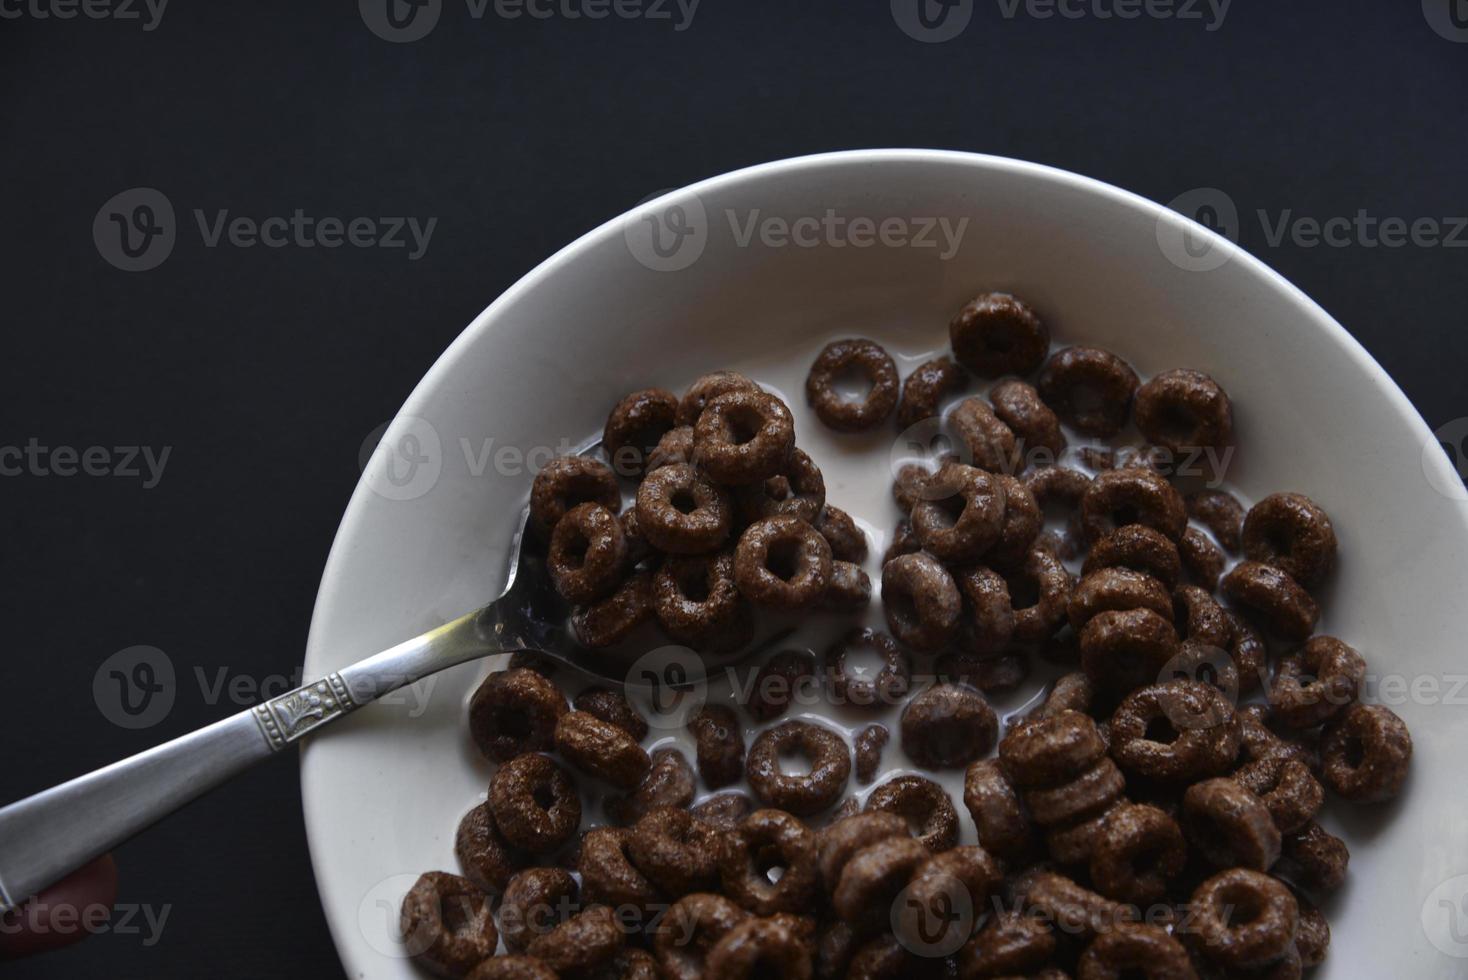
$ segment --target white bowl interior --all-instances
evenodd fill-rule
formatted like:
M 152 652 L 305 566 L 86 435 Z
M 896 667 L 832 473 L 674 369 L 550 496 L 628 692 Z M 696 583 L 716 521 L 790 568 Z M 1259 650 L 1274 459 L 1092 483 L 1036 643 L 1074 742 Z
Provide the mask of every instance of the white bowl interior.
M 696 262 L 678 271 L 655 271 L 637 260 L 620 221 L 595 230 L 543 264 L 481 315 L 424 378 L 387 437 L 420 436 L 428 474 L 404 492 L 374 481 L 375 458 L 347 511 L 322 582 L 306 658 L 307 675 L 318 676 L 486 602 L 502 580 L 511 530 L 532 474 L 499 452 L 574 444 L 597 432 L 611 403 L 628 390 L 655 384 L 677 388 L 714 367 L 744 367 L 797 401 L 805 369 L 822 343 L 837 336 L 872 336 L 902 358 L 943 347 L 951 313 L 980 289 L 1009 289 L 1038 307 L 1058 344 L 1093 343 L 1118 351 L 1144 375 L 1174 366 L 1196 367 L 1217 376 L 1234 398 L 1239 449 L 1228 479 L 1248 500 L 1285 489 L 1307 492 L 1332 514 L 1341 543 L 1341 569 L 1324 595 L 1321 631 L 1344 637 L 1367 656 L 1373 679 L 1435 677 L 1439 691 L 1394 700 L 1393 680 L 1378 693 L 1409 723 L 1417 743 L 1413 774 L 1401 801 L 1365 812 L 1334 802 L 1327 823 L 1352 845 L 1351 881 L 1328 905 L 1334 940 L 1321 977 L 1462 975 L 1468 943 L 1453 940 L 1436 898 L 1468 899 L 1468 884 L 1438 887 L 1468 870 L 1468 787 L 1447 764 L 1468 731 L 1452 663 L 1468 626 L 1465 504 L 1437 489 L 1457 482 L 1445 458 L 1422 451 L 1432 436 L 1395 386 L 1334 320 L 1263 265 L 1216 239 L 1230 261 L 1210 271 L 1191 271 L 1170 260 L 1158 237 L 1179 232 L 1184 220 L 1130 194 L 1055 170 L 997 158 L 926 150 L 839 153 L 772 164 L 704 182 L 674 197 L 707 219 L 707 240 Z M 391 937 L 398 900 L 419 871 L 456 868 L 451 848 L 457 819 L 482 796 L 489 771 L 467 739 L 464 704 L 485 668 L 469 664 L 359 713 L 303 751 L 303 791 L 313 859 L 329 923 L 351 977 L 418 977 Z M 742 226 L 757 208 L 760 216 L 939 217 L 966 224 L 958 253 L 945 261 L 941 248 L 742 246 L 730 229 L 729 210 Z M 802 420 L 798 439 L 826 470 L 830 498 L 883 532 L 892 526 L 886 496 L 888 432 L 867 439 L 866 464 L 847 460 L 837 438 Z

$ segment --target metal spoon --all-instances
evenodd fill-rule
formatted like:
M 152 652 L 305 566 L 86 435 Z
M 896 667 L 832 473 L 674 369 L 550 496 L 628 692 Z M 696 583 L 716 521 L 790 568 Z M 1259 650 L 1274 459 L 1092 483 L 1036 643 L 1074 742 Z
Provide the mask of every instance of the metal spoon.
M 525 548 L 528 507 L 512 541 L 509 579 L 501 595 L 485 607 L 224 720 L 0 809 L 0 913 L 20 905 L 43 889 L 249 767 L 285 749 L 290 744 L 390 692 L 441 671 L 485 656 L 534 650 L 620 689 L 627 678 L 606 673 L 617 661 L 588 653 L 567 630 L 564 603 L 552 588 L 543 556 Z M 584 456 L 600 449 L 599 441 L 581 451 Z

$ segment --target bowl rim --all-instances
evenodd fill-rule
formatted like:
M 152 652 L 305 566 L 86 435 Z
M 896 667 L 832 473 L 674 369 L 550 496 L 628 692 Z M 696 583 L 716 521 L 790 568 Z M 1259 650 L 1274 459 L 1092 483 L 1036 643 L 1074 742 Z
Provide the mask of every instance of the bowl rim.
M 493 327 L 500 312 L 595 247 L 622 233 L 628 218 L 637 211 L 656 208 L 692 194 L 701 195 L 805 172 L 880 164 L 943 164 L 1049 182 L 1059 187 L 1106 199 L 1119 207 L 1139 212 L 1161 226 L 1203 237 L 1285 301 L 1344 352 L 1370 377 L 1399 420 L 1415 432 L 1420 445 L 1437 441 L 1431 429 L 1395 381 L 1368 352 L 1329 312 L 1269 265 L 1228 238 L 1159 203 L 1106 182 L 1052 166 L 997 155 L 944 149 L 895 148 L 844 150 L 792 157 L 741 168 L 663 192 L 590 229 L 532 268 L 496 298 L 461 331 L 416 384 L 393 419 L 416 415 L 450 369 Z M 374 493 L 360 479 L 344 511 L 323 569 L 307 639 L 304 665 L 306 676 L 317 676 L 312 667 L 322 656 L 321 611 L 335 595 L 340 571 L 349 558 L 344 542 L 354 537 Z M 327 882 L 319 848 L 311 845 L 331 832 L 324 814 L 312 803 L 306 761 L 312 745 L 307 739 L 300 753 L 302 809 L 311 864 L 323 910 L 338 956 L 350 975 L 364 975 L 364 964 L 356 961 L 327 900 Z M 1438 471 L 1424 474 L 1437 486 L 1453 486 L 1462 480 L 1445 453 L 1422 453 L 1423 467 Z M 1468 541 L 1468 507 L 1454 508 L 1461 537 Z

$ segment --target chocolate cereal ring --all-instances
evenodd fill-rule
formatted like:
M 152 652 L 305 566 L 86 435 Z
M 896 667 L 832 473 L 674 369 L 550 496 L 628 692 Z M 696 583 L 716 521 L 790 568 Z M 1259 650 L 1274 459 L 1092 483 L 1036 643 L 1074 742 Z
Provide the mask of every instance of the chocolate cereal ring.
M 455 839 L 455 854 L 466 878 L 480 889 L 490 894 L 501 892 L 519 867 L 524 864 L 524 857 L 510 847 L 496 827 L 490 805 L 486 802 L 477 806 L 466 814 L 458 826 Z
M 880 770 L 883 750 L 890 739 L 890 732 L 884 725 L 872 724 L 861 729 L 853 739 L 856 778 L 859 784 L 866 785 L 872 782 Z
M 490 674 L 473 695 L 469 709 L 471 734 L 480 751 L 491 760 L 505 762 L 526 753 L 549 750 L 553 744 L 555 727 L 561 716 L 569 710 L 564 696 L 554 682 L 534 670 L 526 668 L 516 668 Z
M 907 429 L 927 419 L 939 416 L 943 400 L 952 394 L 963 389 L 967 382 L 966 372 L 948 357 L 939 357 L 919 365 L 908 377 L 903 384 L 897 411 L 897 423 L 900 428 Z
M 533 957 L 512 954 L 497 956 L 483 961 L 466 975 L 466 980 L 558 980 L 556 973 L 543 962 Z
M 655 469 L 644 478 L 637 491 L 636 502 L 639 530 L 655 548 L 675 554 L 700 554 L 718 549 L 728 537 L 732 521 L 731 506 L 727 494 L 703 476 L 691 464 L 669 464 Z
M 1129 775 L 1175 783 L 1198 780 L 1226 772 L 1237 756 L 1241 740 L 1239 724 L 1232 704 L 1215 687 L 1195 681 L 1175 680 L 1136 689 L 1121 702 L 1110 721 L 1110 754 Z
M 827 541 L 830 546 L 833 559 L 861 564 L 866 559 L 868 552 L 868 542 L 865 534 L 848 513 L 834 506 L 828 505 L 810 522 Z
M 569 841 L 579 827 L 582 807 L 575 786 L 565 772 L 547 756 L 528 752 L 502 765 L 492 777 L 489 790 L 489 802 L 496 825 L 506 840 L 513 846 L 534 854 L 551 852 Z
M 1031 307 L 1010 294 L 999 292 L 983 293 L 965 305 L 949 324 L 950 343 L 958 362 L 981 377 L 997 377 L 1007 374 L 1028 375 L 1038 368 L 1049 347 L 1049 330 Z
M 816 835 L 792 814 L 779 809 L 762 809 L 750 814 L 733 833 L 720 838 L 717 864 L 724 894 L 741 906 L 761 917 L 783 912 L 797 912 L 808 908 L 816 896 L 820 885 Z M 773 868 L 782 869 L 775 881 L 768 872 Z
M 913 505 L 911 517 L 913 531 L 926 550 L 941 560 L 954 562 L 977 559 L 1001 539 L 1006 507 L 1005 486 L 992 474 L 961 464 L 952 464 L 939 471 L 938 479 L 953 487 L 952 494 L 940 498 L 919 500 Z
M 1080 633 L 1080 667 L 1096 687 L 1114 694 L 1129 690 L 1158 677 L 1179 652 L 1177 633 L 1170 621 L 1149 609 L 1112 609 L 1091 617 Z
M 719 370 L 696 379 L 685 392 L 680 402 L 675 422 L 679 426 L 694 426 L 709 402 L 722 395 L 738 391 L 757 391 L 761 390 L 755 382 L 740 373 L 728 370 Z
M 681 424 L 664 434 L 648 457 L 645 469 L 649 472 L 662 466 L 678 463 L 693 463 L 693 429 L 691 424 Z
M 1038 545 L 1032 548 L 1023 566 L 1016 569 L 1006 569 L 1001 572 L 1006 580 L 1014 614 L 1014 639 L 1028 643 L 1043 642 L 1051 638 L 1064 624 L 1072 597 L 1073 580 L 1060 558 L 1052 551 Z
M 884 565 L 881 586 L 884 612 L 889 629 L 899 641 L 919 651 L 935 651 L 942 648 L 955 633 L 961 610 L 960 595 L 951 575 L 933 556 L 923 552 L 896 557 Z
M 847 816 L 833 823 L 818 835 L 818 868 L 828 893 L 834 891 L 847 864 L 855 855 L 871 845 L 890 838 L 911 836 L 906 819 L 898 814 L 879 810 Z
M 1042 510 L 1031 492 L 1020 480 L 1012 476 L 1000 474 L 995 477 L 1003 485 L 1006 508 L 999 539 L 985 555 L 985 562 L 997 568 L 1012 568 L 1024 562 L 1040 534 L 1044 519 Z
M 861 708 L 885 708 L 901 703 L 908 694 L 911 676 L 911 659 L 888 634 L 870 629 L 857 628 L 849 631 L 826 651 L 824 661 L 826 680 L 835 703 Z M 876 654 L 882 666 L 874 673 L 853 674 L 848 668 L 848 658 L 859 650 L 868 650 Z
M 742 486 L 756 483 L 780 474 L 794 444 L 794 423 L 788 407 L 778 397 L 759 390 L 737 390 L 715 398 L 707 404 L 694 428 L 694 460 L 712 479 L 725 486 Z
M 695 739 L 697 768 L 706 785 L 711 789 L 723 787 L 740 779 L 745 769 L 745 748 L 742 728 L 732 708 L 719 704 L 704 705 L 689 719 L 687 727 Z
M 1187 849 L 1182 832 L 1174 818 L 1159 808 L 1145 804 L 1126 803 L 1111 811 L 1090 855 L 1089 866 L 1092 882 L 1103 895 L 1120 902 L 1141 906 L 1146 906 L 1164 899 L 1171 881 L 1182 872 L 1187 859 Z
M 1264 803 L 1238 781 L 1228 778 L 1216 778 L 1193 784 L 1184 794 L 1182 823 L 1187 840 L 1198 853 L 1213 865 L 1224 868 L 1267 870 L 1280 858 L 1281 835 Z
M 645 570 L 633 574 L 624 580 L 611 595 L 591 605 L 578 608 L 573 615 L 572 622 L 577 641 L 583 646 L 592 649 L 600 649 L 620 643 L 639 626 L 654 618 L 653 575 Z
M 1233 639 L 1233 621 L 1208 590 L 1196 585 L 1184 585 L 1177 588 L 1173 595 L 1175 611 L 1181 637 L 1219 651 L 1227 651 Z
M 563 516 L 552 532 L 546 562 L 551 581 L 559 594 L 572 603 L 592 603 L 608 595 L 622 583 L 626 569 L 628 553 L 622 524 L 613 512 L 600 504 L 586 503 L 575 506 Z
M 932 686 L 913 697 L 903 709 L 900 721 L 900 731 L 903 750 L 917 765 L 927 769 L 960 768 L 992 751 L 997 739 L 998 722 L 994 711 L 978 691 L 966 685 L 945 683 Z
M 415 963 L 439 976 L 462 977 L 481 961 L 493 956 L 498 942 L 498 932 L 492 915 L 489 897 L 465 878 L 442 872 L 429 872 L 420 876 L 405 896 L 401 905 L 399 926 L 403 944 Z
M 784 650 L 776 653 L 759 669 L 745 709 L 758 721 L 768 721 L 785 713 L 801 687 L 814 679 L 816 671 L 815 659 L 810 653 L 794 650 Z
M 1069 781 L 1090 768 L 1106 754 L 1107 748 L 1098 731 L 1095 721 L 1081 712 L 1066 710 L 1050 715 L 1026 719 L 1010 730 L 1000 742 L 998 756 L 1005 773 L 1015 786 L 1022 788 L 1051 787 Z
M 1281 754 L 1275 754 L 1244 764 L 1233 773 L 1233 777 L 1262 800 L 1280 832 L 1287 835 L 1301 829 L 1313 819 L 1324 803 L 1324 790 L 1305 763 Z
M 843 920 L 869 928 L 885 923 L 895 900 L 910 878 L 915 869 L 927 860 L 931 853 L 919 840 L 905 836 L 893 836 L 869 845 L 857 853 L 845 864 L 832 895 L 832 907 Z
M 1303 641 L 1311 634 L 1319 616 L 1319 609 L 1312 597 L 1286 572 L 1273 566 L 1248 560 L 1238 563 L 1220 582 L 1221 593 L 1232 602 L 1254 614 L 1265 629 L 1286 640 Z
M 1181 577 L 1182 568 L 1178 545 L 1159 531 L 1141 524 L 1129 524 L 1109 532 L 1095 542 L 1087 556 L 1082 571 L 1083 577 L 1104 568 L 1120 567 L 1151 576 L 1169 590 L 1176 587 Z
M 915 830 L 918 840 L 931 851 L 940 852 L 953 847 L 957 843 L 959 828 L 958 814 L 951 799 L 941 786 L 932 780 L 912 774 L 903 774 L 895 777 L 876 787 L 869 796 L 866 805 L 866 812 L 890 812 L 905 818 Z
M 1016 453 L 1016 440 L 1013 431 L 999 418 L 982 398 L 975 396 L 964 400 L 954 407 L 947 417 L 947 423 L 962 442 L 966 451 L 965 462 L 979 469 L 994 473 L 1016 473 L 1023 468 Z
M 1245 618 L 1230 610 L 1225 610 L 1232 626 L 1231 656 L 1237 668 L 1239 677 L 1239 691 L 1241 695 L 1250 693 L 1264 684 L 1266 679 L 1266 668 L 1267 648 L 1259 631 Z
M 1399 793 L 1407 775 L 1413 749 L 1411 736 L 1402 720 L 1388 708 L 1378 705 L 1354 704 L 1327 726 L 1321 745 L 1323 779 L 1330 788 L 1345 799 L 1362 803 L 1382 802 L 1395 798 Z
M 587 908 L 543 935 L 533 939 L 527 948 L 527 954 L 541 961 L 559 975 L 583 975 L 613 960 L 625 944 L 625 934 L 618 918 L 618 911 L 603 905 L 595 905 Z
M 752 980 L 768 976 L 776 976 L 793 980 L 808 980 L 811 976 L 811 956 L 806 944 L 786 923 L 776 918 L 750 918 L 734 927 L 719 940 L 708 954 L 704 976 L 709 980 Z
M 1343 841 L 1326 831 L 1312 820 L 1298 831 L 1283 835 L 1281 859 L 1275 869 L 1301 887 L 1317 893 L 1334 891 L 1344 883 L 1349 862 L 1349 850 Z
M 652 945 L 660 966 L 670 980 L 701 980 L 705 974 L 705 964 L 708 953 L 721 938 L 749 918 L 749 914 L 724 896 L 711 893 L 695 893 L 684 896 L 675 902 L 653 932 Z
M 807 523 L 789 515 L 783 515 L 759 520 L 744 531 L 735 550 L 735 580 L 740 593 L 755 604 L 794 609 L 818 601 L 830 580 L 832 563 L 829 545 L 821 535 Z
M 1057 942 L 1052 926 L 1041 917 L 1014 910 L 996 912 L 962 947 L 957 958 L 960 977 L 1009 977 L 1034 976 L 1052 960 L 1057 950 Z
M 1078 966 L 1077 980 L 1120 980 L 1124 977 L 1144 977 L 1148 980 L 1196 980 L 1197 976 L 1186 948 L 1164 928 L 1150 924 L 1122 923 L 1096 937 L 1082 953 Z
M 832 805 L 841 795 L 850 774 L 850 751 L 844 740 L 832 730 L 803 721 L 788 721 L 761 732 L 754 740 L 746 758 L 746 775 L 755 796 L 764 805 L 782 809 L 799 816 L 816 813 Z M 799 775 L 787 773 L 781 766 L 781 756 L 798 752 L 809 762 L 809 771 Z
M 583 503 L 598 503 L 615 513 L 621 508 L 621 492 L 615 474 L 602 461 L 582 456 L 563 456 L 552 460 L 536 474 L 532 486 L 529 509 L 531 525 L 543 535 L 549 535 L 569 509 Z
M 1016 900 L 1022 905 L 1064 934 L 1089 938 L 1102 934 L 1136 918 L 1139 910 L 1112 901 L 1055 872 L 1044 870 L 1034 870 L 1023 873 L 1010 884 Z
M 1318 584 L 1334 569 L 1337 553 L 1337 542 L 1331 521 L 1324 511 L 1306 496 L 1296 493 L 1275 493 L 1252 507 L 1243 521 L 1242 544 L 1246 558 L 1280 568 L 1306 589 Z
M 611 411 L 604 429 L 603 444 L 615 472 L 623 476 L 634 477 L 643 474 L 649 455 L 655 450 L 663 436 L 675 427 L 678 399 L 672 392 L 658 388 L 650 388 L 627 394 Z
M 1094 347 L 1074 346 L 1062 350 L 1050 356 L 1041 369 L 1036 386 L 1041 396 L 1060 418 L 1085 434 L 1100 437 L 1115 436 L 1125 425 L 1130 415 L 1133 397 L 1138 387 L 1138 378 L 1129 365 L 1115 354 Z
M 912 530 L 910 521 L 903 520 L 898 522 L 893 531 L 889 545 L 883 556 L 882 561 L 883 565 L 895 558 L 907 554 L 913 554 L 923 549 Z
M 860 566 L 850 562 L 833 560 L 830 580 L 820 600 L 820 605 L 825 608 L 846 612 L 865 610 L 870 604 L 872 589 L 871 579 Z
M 719 878 L 715 855 L 719 834 L 713 827 L 699 820 L 686 810 L 672 807 L 655 809 L 638 821 L 627 838 L 627 853 L 634 867 L 666 895 L 679 896 L 712 888 Z
M 1188 494 L 1186 504 L 1189 516 L 1203 524 L 1210 531 L 1222 547 L 1231 553 L 1237 553 L 1242 547 L 1242 526 L 1245 516 L 1245 510 L 1235 497 L 1225 491 L 1217 490 L 1203 490 Z
M 735 488 L 734 500 L 739 516 L 744 523 L 750 523 L 765 517 L 787 514 L 814 524 L 825 506 L 826 493 L 823 475 L 809 455 L 797 447 L 791 450 L 779 473 L 760 482 Z
M 651 761 L 647 753 L 627 731 L 584 711 L 571 711 L 560 718 L 555 730 L 555 747 L 564 759 L 579 771 L 603 780 L 624 790 L 636 789 L 651 767 Z
M 1330 942 L 1330 927 L 1327 919 L 1321 911 L 1298 893 L 1294 893 L 1300 913 L 1295 940 L 1296 950 L 1299 954 L 1302 967 L 1307 969 L 1317 966 L 1324 961 Z
M 1286 726 L 1295 729 L 1309 729 L 1330 721 L 1355 703 L 1366 675 L 1366 663 L 1357 651 L 1338 639 L 1323 635 L 1313 637 L 1298 651 L 1281 659 L 1268 694 L 1273 716 Z
M 577 868 L 582 877 L 583 900 L 589 903 L 598 903 L 617 908 L 645 909 L 659 902 L 662 896 L 658 888 L 633 864 L 630 854 L 632 832 L 629 828 L 597 827 L 587 832 L 582 838 Z
M 1088 541 L 1095 542 L 1115 528 L 1131 524 L 1142 524 L 1159 531 L 1174 542 L 1181 537 L 1187 522 L 1185 506 L 1181 496 L 1165 478 L 1148 469 L 1128 468 L 1104 472 L 1095 477 L 1081 499 L 1081 527 Z
M 649 729 L 647 721 L 631 704 L 623 694 L 598 686 L 584 688 L 573 700 L 573 708 L 578 711 L 584 711 L 627 732 L 633 739 L 639 742 L 647 736 Z
M 637 788 L 627 795 L 610 799 L 606 803 L 607 815 L 619 824 L 633 824 L 652 809 L 664 806 L 687 807 L 692 804 L 696 789 L 696 776 L 685 756 L 676 749 L 666 748 L 652 752 L 651 767 Z
M 966 903 L 977 915 L 1002 883 L 1003 873 L 998 862 L 984 848 L 969 845 L 956 847 L 931 856 L 918 865 L 902 892 L 902 904 L 896 908 L 894 930 L 899 937 L 916 945 L 940 948 L 951 944 L 955 947 L 969 936 L 966 932 L 958 936 L 956 929 L 971 929 L 972 922 L 952 913 Z
M 507 948 L 522 953 L 535 937 L 549 932 L 576 911 L 580 886 L 567 870 L 551 867 L 536 867 L 517 873 L 507 885 L 499 908 L 500 932 Z
M 1002 654 L 981 656 L 967 653 L 946 653 L 939 657 L 935 665 L 936 676 L 941 682 L 965 684 L 985 694 L 1006 693 L 1016 690 L 1029 676 L 1030 662 L 1026 652 L 1019 651 Z
M 1054 464 L 1066 450 L 1067 442 L 1055 413 L 1044 403 L 1035 387 L 1017 379 L 1009 379 L 1000 382 L 991 389 L 989 396 L 995 414 L 1014 434 L 1019 455 L 1025 466 L 1045 466 Z
M 1034 841 L 1029 818 L 1024 811 L 1017 793 L 1010 783 L 997 759 L 986 759 L 971 763 L 965 775 L 963 800 L 976 828 L 980 845 L 1011 865 L 1018 865 L 1033 851 Z
M 1177 547 L 1183 566 L 1192 580 L 1210 591 L 1214 590 L 1226 564 L 1226 560 L 1221 550 L 1206 534 L 1194 527 L 1188 525 L 1178 542 Z
M 1231 968 L 1246 968 L 1264 965 L 1279 959 L 1292 949 L 1298 924 L 1298 906 L 1287 887 L 1269 876 L 1247 868 L 1236 867 L 1222 872 L 1206 880 L 1194 891 L 1191 902 L 1194 936 L 1204 956 L 1216 964 Z
M 755 808 L 754 803 L 747 795 L 737 792 L 716 794 L 688 810 L 695 818 L 720 831 L 734 830 Z
M 1174 615 L 1173 600 L 1163 583 L 1149 575 L 1118 567 L 1099 569 L 1084 576 L 1073 590 L 1067 610 L 1069 622 L 1073 629 L 1079 631 L 1095 616 L 1103 612 L 1141 610 L 1151 611 L 1171 623 Z
M 886 419 L 896 406 L 899 392 L 899 378 L 894 361 L 880 345 L 865 339 L 835 340 L 824 347 L 812 365 L 806 381 L 806 397 L 817 416 L 825 425 L 839 432 L 857 432 L 872 428 Z M 859 373 L 869 385 L 866 395 L 858 400 L 845 398 L 836 388 L 837 378 L 852 371 Z
M 1208 375 L 1192 369 L 1173 369 L 1156 375 L 1137 390 L 1135 398 L 1135 418 L 1138 428 L 1149 441 L 1176 453 L 1202 448 L 1220 449 L 1232 439 L 1232 420 L 1231 403 L 1225 391 Z
M 685 642 L 697 643 L 731 622 L 739 610 L 740 596 L 735 580 L 735 560 L 732 553 L 726 551 L 708 555 L 672 557 L 665 561 L 654 576 L 652 586 L 653 608 L 659 622 L 672 638 Z

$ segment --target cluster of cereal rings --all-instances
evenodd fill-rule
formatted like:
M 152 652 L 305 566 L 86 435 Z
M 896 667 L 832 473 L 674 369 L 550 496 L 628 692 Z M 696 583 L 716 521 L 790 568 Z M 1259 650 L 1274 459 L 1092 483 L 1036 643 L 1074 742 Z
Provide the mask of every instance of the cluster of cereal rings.
M 806 390 L 817 416 L 840 433 L 934 419 L 970 373 L 1003 381 L 945 413 L 961 444 L 959 458 L 898 473 L 893 494 L 906 514 L 882 563 L 881 598 L 890 634 L 853 628 L 824 657 L 784 650 L 761 665 L 743 710 L 763 727 L 748 745 L 736 710 L 711 703 L 687 719 L 696 760 L 673 748 L 645 750 L 650 725 L 621 694 L 590 687 L 569 703 L 546 667 L 533 661 L 487 678 L 470 703 L 470 734 L 496 768 L 486 801 L 462 819 L 455 847 L 463 875 L 424 874 L 402 904 L 403 940 L 420 965 L 447 977 L 599 980 L 887 977 L 1292 978 L 1324 960 L 1331 930 L 1316 902 L 1342 885 L 1350 854 L 1316 819 L 1329 792 L 1366 804 L 1397 797 L 1411 761 L 1411 736 L 1390 709 L 1359 703 L 1366 663 L 1346 642 L 1313 632 L 1319 613 L 1312 593 L 1333 571 L 1338 545 L 1328 516 L 1304 495 L 1274 494 L 1248 510 L 1218 489 L 1181 494 L 1157 452 L 1083 451 L 1093 475 L 1055 463 L 1067 446 L 1061 423 L 1086 436 L 1113 437 L 1132 421 L 1150 445 L 1172 453 L 1225 446 L 1232 439 L 1232 411 L 1223 389 L 1199 371 L 1168 371 L 1145 383 L 1115 354 L 1077 346 L 1049 354 L 1050 335 L 1035 312 L 1011 295 L 986 294 L 964 307 L 949 326 L 954 356 L 922 364 L 901 386 L 892 359 L 870 340 L 836 341 L 819 355 Z M 738 374 L 702 377 L 681 400 L 657 389 L 628 396 L 611 414 L 604 441 L 618 472 L 640 474 L 635 507 L 618 516 L 622 496 L 611 468 L 585 459 L 558 460 L 535 481 L 531 520 L 549 542 L 549 567 L 587 646 L 611 645 L 648 620 L 701 649 L 734 650 L 748 641 L 751 607 L 866 606 L 865 538 L 846 514 L 826 505 L 819 468 L 794 446 L 788 407 Z M 960 810 L 938 782 L 910 772 L 874 786 L 860 807 L 847 786 L 876 780 L 889 730 L 872 723 L 848 741 L 832 728 L 784 716 L 794 684 L 821 675 L 828 695 L 856 708 L 901 704 L 900 747 L 916 769 L 964 771 L 963 800 L 979 844 L 960 845 Z M 1018 686 L 1032 652 L 1070 667 L 1031 712 L 1004 732 L 983 694 Z M 581 832 L 583 789 L 605 786 L 607 825 Z M 865 398 L 838 395 L 835 379 L 855 369 L 870 382 Z M 876 672 L 847 672 L 858 648 L 877 654 Z M 1065 511 L 1068 531 L 1041 533 L 1047 511 Z M 914 660 L 929 656 L 933 683 L 918 683 Z M 934 912 L 915 925 L 902 909 Z M 1085 557 L 1077 579 L 1064 564 Z
M 612 465 L 590 457 L 559 457 L 537 474 L 531 493 L 530 524 L 547 538 L 547 567 L 556 590 L 576 607 L 572 620 L 579 641 L 588 648 L 605 648 L 626 639 L 640 624 L 654 620 L 671 638 L 702 650 L 728 653 L 749 643 L 754 625 L 750 607 L 862 609 L 870 603 L 871 583 L 859 564 L 866 556 L 866 539 L 848 515 L 828 503 L 820 467 L 796 445 L 790 407 L 743 375 L 723 370 L 696 380 L 681 399 L 665 389 L 632 392 L 614 407 L 605 426 L 603 443 Z M 633 505 L 623 513 L 619 474 L 638 478 Z

